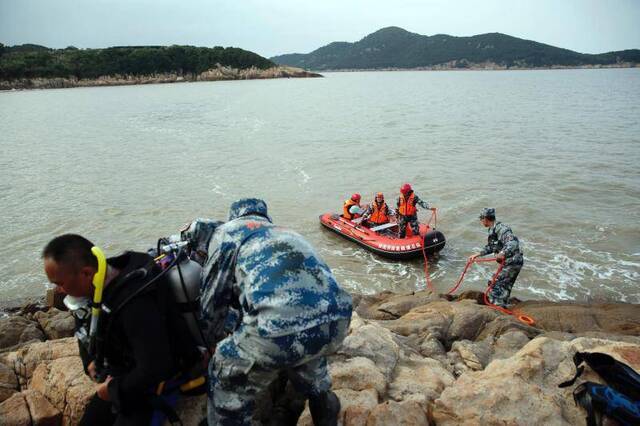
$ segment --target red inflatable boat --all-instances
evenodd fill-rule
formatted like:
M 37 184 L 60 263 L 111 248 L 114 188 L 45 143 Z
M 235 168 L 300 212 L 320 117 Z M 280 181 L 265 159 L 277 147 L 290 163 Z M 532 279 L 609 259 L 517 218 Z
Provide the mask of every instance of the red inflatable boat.
M 408 229 L 406 238 L 398 239 L 398 225 L 394 222 L 370 228 L 342 217 L 338 214 L 327 213 L 320 216 L 320 221 L 323 226 L 381 256 L 392 259 L 409 259 L 421 256 L 424 244 L 424 250 L 427 255 L 431 255 L 440 251 L 445 245 L 445 237 L 440 231 L 430 228 L 428 224 L 420 223 L 420 235 L 412 235 L 410 229 Z

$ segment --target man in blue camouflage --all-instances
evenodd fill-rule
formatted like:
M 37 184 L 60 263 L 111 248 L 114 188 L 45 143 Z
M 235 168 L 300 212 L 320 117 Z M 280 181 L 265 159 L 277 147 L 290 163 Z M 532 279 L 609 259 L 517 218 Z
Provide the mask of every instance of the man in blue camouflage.
M 208 246 L 208 255 L 203 269 L 201 295 L 202 317 L 208 341 L 218 343 L 208 368 L 211 384 L 208 408 L 209 425 L 251 425 L 256 395 L 262 392 L 284 372 L 299 393 L 308 397 L 311 414 L 316 425 L 335 425 L 340 405 L 336 395 L 330 391 L 331 382 L 325 357 L 337 349 L 347 334 L 352 311 L 351 296 L 340 288 L 328 266 L 323 262 L 308 242 L 295 232 L 272 224 L 264 200 L 249 198 L 234 202 L 230 207 L 229 221 L 222 225 L 212 221 L 202 222 L 199 233 L 206 234 L 208 229 L 215 228 Z M 229 335 L 229 310 L 236 311 L 237 321 Z
M 491 208 L 484 208 L 479 217 L 482 225 L 488 228 L 488 243 L 479 254 L 470 256 L 470 260 L 492 253 L 496 254 L 497 261 L 504 262 L 504 266 L 497 278 L 493 288 L 488 297 L 489 301 L 495 305 L 507 308 L 509 298 L 511 290 L 520 271 L 523 265 L 523 255 L 520 247 L 518 238 L 514 235 L 510 227 L 500 222 L 496 222 L 495 213 L 495 209 Z

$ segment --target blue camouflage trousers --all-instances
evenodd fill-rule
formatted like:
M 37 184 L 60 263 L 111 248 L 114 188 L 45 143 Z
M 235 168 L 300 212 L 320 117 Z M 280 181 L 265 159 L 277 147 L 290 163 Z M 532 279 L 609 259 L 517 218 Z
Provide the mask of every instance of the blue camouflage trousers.
M 512 288 L 523 266 L 523 259 L 521 254 L 517 254 L 512 259 L 508 259 L 504 267 L 498 276 L 492 289 L 488 296 L 489 301 L 493 304 L 507 309 L 508 302 Z
M 410 227 L 414 235 L 419 235 L 419 224 L 418 220 L 417 215 L 408 216 L 398 215 L 397 219 L 399 230 L 399 238 L 406 238 L 406 231 L 407 223 Z
M 225 426 L 236 425 L 251 425 L 256 396 L 263 392 L 284 371 L 298 393 L 308 396 L 316 396 L 331 389 L 331 380 L 327 368 L 326 355 L 335 352 L 345 338 L 348 331 L 350 320 L 345 319 L 317 326 L 295 334 L 270 338 L 261 337 L 254 329 L 243 325 L 231 335 L 224 339 L 217 345 L 215 353 L 209 364 L 210 384 L 208 406 L 208 424 Z

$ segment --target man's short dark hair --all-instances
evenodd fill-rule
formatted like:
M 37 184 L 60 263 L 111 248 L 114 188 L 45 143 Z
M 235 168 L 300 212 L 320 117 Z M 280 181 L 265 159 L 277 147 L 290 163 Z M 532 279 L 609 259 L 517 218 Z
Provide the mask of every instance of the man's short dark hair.
M 91 250 L 94 244 L 82 236 L 75 234 L 64 234 L 53 239 L 44 247 L 42 254 L 42 258 L 49 258 L 60 264 L 64 264 L 70 266 L 76 271 L 85 266 L 90 266 L 97 269 L 97 261 Z

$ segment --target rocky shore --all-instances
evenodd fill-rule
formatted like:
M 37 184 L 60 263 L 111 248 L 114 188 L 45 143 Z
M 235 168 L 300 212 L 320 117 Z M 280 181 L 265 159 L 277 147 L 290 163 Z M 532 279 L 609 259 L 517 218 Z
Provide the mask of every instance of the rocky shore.
M 530 326 L 483 305 L 480 292 L 466 292 L 455 298 L 445 298 L 425 291 L 406 294 L 383 293 L 373 296 L 354 295 L 355 310 L 349 334 L 340 350 L 329 359 L 334 390 L 341 400 L 340 425 L 518 425 L 523 424 L 584 425 L 586 413 L 573 403 L 572 390 L 583 380 L 603 382 L 589 367 L 573 387 L 559 388 L 558 384 L 572 377 L 576 369 L 572 360 L 575 351 L 591 350 L 608 353 L 640 372 L 640 310 L 638 305 L 615 303 L 583 304 L 536 301 L 516 302 L 515 309 L 535 319 L 535 326 Z M 73 320 L 67 312 L 30 306 L 0 319 L 0 425 L 75 425 L 80 418 L 84 406 L 96 386 L 84 375 L 75 340 L 72 336 Z M 182 400 L 181 415 L 184 425 L 193 425 L 204 417 L 205 401 L 202 396 Z M 312 425 L 309 413 L 305 409 L 298 425 Z
M 320 74 L 309 72 L 299 68 L 284 66 L 278 66 L 262 70 L 254 67 L 246 69 L 237 69 L 218 65 L 217 67 L 199 74 L 191 74 L 181 75 L 173 73 L 143 76 L 125 75 L 106 76 L 95 79 L 57 78 L 42 78 L 11 80 L 0 80 L 0 90 L 48 89 L 99 86 L 113 86 L 186 82 L 236 80 L 286 78 L 297 78 L 322 77 Z

